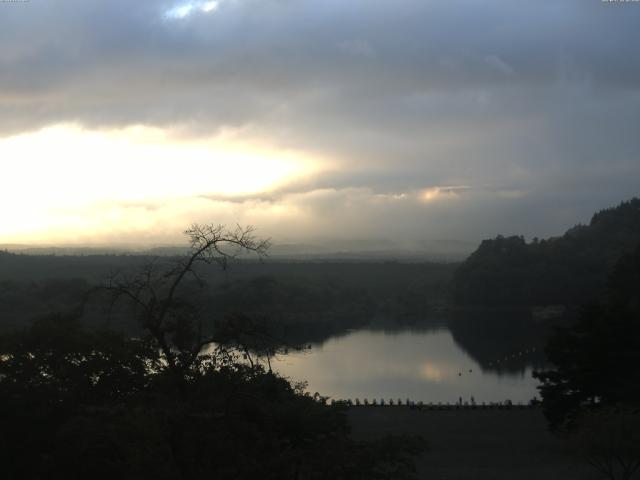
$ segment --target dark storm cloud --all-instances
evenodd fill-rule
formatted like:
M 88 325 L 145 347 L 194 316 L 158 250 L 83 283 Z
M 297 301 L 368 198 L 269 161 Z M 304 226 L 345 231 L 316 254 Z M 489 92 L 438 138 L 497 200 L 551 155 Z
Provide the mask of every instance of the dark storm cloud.
M 346 203 L 357 191 L 360 216 L 375 224 L 389 214 L 406 217 L 407 228 L 423 221 L 423 234 L 471 236 L 514 229 L 529 235 L 557 233 L 574 221 L 587 220 L 589 212 L 640 192 L 630 178 L 639 178 L 640 58 L 636 51 L 640 40 L 640 4 L 608 4 L 597 0 L 479 1 L 287 0 L 220 0 L 208 13 L 201 10 L 206 2 L 195 2 L 190 15 L 174 19 L 166 13 L 189 2 L 112 0 L 107 2 L 86 0 L 36 1 L 0 6 L 0 134 L 7 135 L 61 122 L 77 122 L 91 129 L 143 124 L 169 128 L 183 135 L 210 135 L 222 129 L 239 129 L 248 136 L 266 138 L 282 147 L 305 150 L 339 163 L 339 169 L 271 194 L 269 202 L 298 195 L 323 214 L 327 198 L 312 193 L 332 191 L 331 202 Z M 470 187 L 446 207 L 447 221 L 434 205 L 391 203 L 388 210 L 375 202 L 376 195 L 400 195 L 440 186 Z M 520 221 L 524 211 L 540 212 Z

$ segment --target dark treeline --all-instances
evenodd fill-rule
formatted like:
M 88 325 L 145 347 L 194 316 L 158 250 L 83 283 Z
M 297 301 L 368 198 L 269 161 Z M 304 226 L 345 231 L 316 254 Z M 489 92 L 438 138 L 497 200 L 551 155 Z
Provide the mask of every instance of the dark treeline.
M 640 241 L 640 199 L 635 198 L 614 208 L 603 210 L 595 214 L 588 225 L 578 225 L 568 230 L 563 236 L 544 240 L 535 239 L 528 243 L 520 236 L 507 237 L 499 236 L 494 239 L 483 241 L 478 248 L 455 272 L 453 293 L 456 303 L 462 305 L 509 306 L 556 305 L 577 306 L 598 297 L 604 290 L 607 277 L 616 261 L 623 255 L 632 251 Z
M 500 371 L 521 371 L 532 364 L 538 368 L 545 364 L 544 346 L 555 327 L 570 326 L 579 320 L 581 306 L 606 298 L 608 277 L 621 257 L 633 251 L 640 242 L 640 199 L 632 199 L 613 208 L 603 210 L 595 214 L 588 225 L 579 225 L 568 230 L 563 236 L 544 240 L 534 239 L 528 244 L 522 236 L 502 237 L 483 241 L 475 252 L 456 269 L 451 287 L 454 306 L 449 317 L 449 327 L 457 343 L 485 368 Z
M 195 288 L 185 293 L 202 314 L 213 322 L 215 318 L 238 312 L 265 317 L 281 333 L 286 333 L 301 341 L 314 341 L 326 338 L 332 334 L 367 324 L 373 319 L 390 318 L 401 323 L 417 323 L 441 313 L 449 302 L 449 285 L 456 264 L 380 262 L 314 262 L 310 263 L 271 261 L 267 258 L 264 262 L 246 261 L 230 265 L 226 272 L 213 269 L 199 269 L 199 275 L 206 283 L 206 288 Z M 112 255 L 88 256 L 34 256 L 0 253 L 0 332 L 27 325 L 30 320 L 53 311 L 73 311 L 82 303 L 85 293 L 95 286 L 105 283 L 114 272 L 126 272 L 148 264 L 176 261 L 177 257 L 159 257 Z M 102 328 L 107 321 L 110 327 L 134 333 L 139 327 L 122 309 L 112 309 L 107 316 L 100 304 L 90 303 L 85 306 L 85 324 Z
M 0 251 L 0 281 L 37 281 L 51 279 L 82 279 L 92 282 L 102 280 L 114 271 L 121 270 L 149 261 L 154 257 L 148 256 L 122 255 L 85 255 L 81 256 L 53 255 L 30 255 L 19 253 L 12 253 L 8 251 Z

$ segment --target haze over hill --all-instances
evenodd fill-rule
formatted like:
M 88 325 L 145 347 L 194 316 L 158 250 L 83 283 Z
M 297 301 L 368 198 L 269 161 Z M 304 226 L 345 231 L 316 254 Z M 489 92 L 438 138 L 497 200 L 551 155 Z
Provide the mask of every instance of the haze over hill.
M 475 247 L 475 243 L 455 240 L 441 240 L 417 242 L 413 244 L 406 242 L 401 244 L 390 241 L 365 239 L 344 240 L 316 239 L 307 243 L 273 243 L 269 251 L 269 257 L 274 259 L 307 260 L 340 259 L 347 260 L 368 260 L 439 261 L 460 261 L 470 254 Z M 94 255 L 117 254 L 156 255 L 166 256 L 183 255 L 187 251 L 186 247 L 180 244 L 157 246 L 135 245 L 120 245 L 84 246 L 80 245 L 68 246 L 45 245 L 37 246 L 22 244 L 0 244 L 0 250 L 31 255 Z

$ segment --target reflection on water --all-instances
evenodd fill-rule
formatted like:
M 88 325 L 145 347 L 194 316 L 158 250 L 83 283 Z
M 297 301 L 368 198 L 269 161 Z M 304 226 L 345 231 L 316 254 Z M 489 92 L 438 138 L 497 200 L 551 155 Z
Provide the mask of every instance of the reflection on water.
M 494 402 L 509 399 L 515 402 L 526 402 L 537 394 L 536 382 L 532 377 L 532 367 L 523 363 L 520 370 L 507 373 L 484 368 L 457 344 L 449 330 L 441 329 L 427 331 L 403 330 L 394 332 L 367 330 L 353 331 L 339 337 L 334 337 L 306 352 L 298 352 L 283 356 L 272 362 L 274 369 L 295 381 L 307 380 L 309 391 L 339 399 L 404 399 L 409 398 L 415 401 L 436 402 L 456 402 L 461 397 L 466 402 L 473 396 L 476 402 Z

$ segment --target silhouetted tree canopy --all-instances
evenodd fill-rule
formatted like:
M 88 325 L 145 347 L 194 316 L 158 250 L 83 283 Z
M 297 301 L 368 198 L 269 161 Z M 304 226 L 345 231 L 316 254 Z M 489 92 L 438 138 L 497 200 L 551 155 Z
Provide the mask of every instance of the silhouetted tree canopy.
M 499 236 L 492 240 L 484 240 L 479 247 L 457 270 L 454 276 L 454 296 L 456 303 L 464 305 L 512 306 L 523 305 L 549 305 L 553 304 L 580 305 L 596 297 L 605 287 L 607 276 L 615 263 L 623 254 L 631 252 L 640 240 L 640 199 L 635 198 L 616 207 L 598 212 L 592 218 L 588 226 L 579 225 L 570 229 L 561 237 L 544 240 L 535 239 L 529 244 L 520 236 L 507 237 Z
M 640 406 L 640 307 L 640 245 L 634 253 L 623 256 L 616 265 L 610 278 L 607 299 L 603 304 L 593 304 L 583 309 L 576 325 L 559 329 L 550 340 L 546 350 L 547 356 L 555 368 L 535 374 L 542 383 L 540 390 L 543 397 L 545 414 L 553 428 L 574 425 L 583 411 L 609 406 L 624 405 Z
M 424 450 L 424 443 L 416 438 L 388 438 L 370 442 L 357 442 L 349 438 L 349 428 L 340 406 L 328 406 L 323 398 L 305 393 L 303 385 L 294 385 L 257 365 L 249 366 L 231 352 L 218 351 L 211 355 L 201 355 L 185 375 L 185 380 L 179 387 L 164 367 L 161 352 L 148 341 L 131 339 L 108 332 L 86 332 L 76 319 L 55 315 L 36 322 L 30 329 L 4 336 L 0 340 L 0 445 L 4 476 L 14 479 L 48 478 L 97 479 L 132 478 L 192 478 L 203 477 L 245 479 L 295 479 L 330 478 L 341 479 L 412 478 L 414 455 Z

